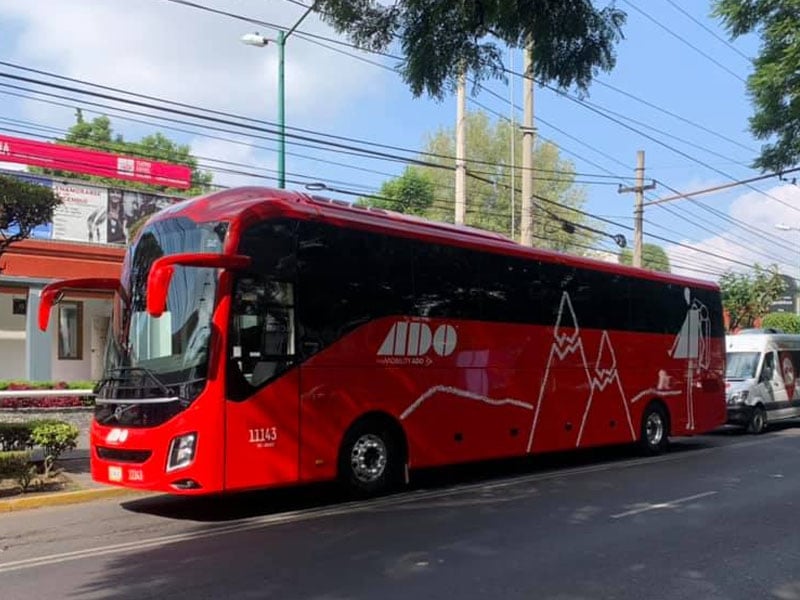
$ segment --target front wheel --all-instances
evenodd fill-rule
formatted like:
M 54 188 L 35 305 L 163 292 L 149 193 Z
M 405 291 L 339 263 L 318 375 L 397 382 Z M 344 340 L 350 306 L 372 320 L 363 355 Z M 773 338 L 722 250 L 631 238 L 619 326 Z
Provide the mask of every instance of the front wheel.
M 767 425 L 767 417 L 765 409 L 759 405 L 753 409 L 747 429 L 751 434 L 759 434 L 763 432 Z
M 655 455 L 660 454 L 666 451 L 669 443 L 668 436 L 668 420 L 666 412 L 662 406 L 658 404 L 650 404 L 644 412 L 642 419 L 640 437 L 640 446 L 644 453 L 648 455 Z
M 388 491 L 399 483 L 402 466 L 401 448 L 392 432 L 375 424 L 365 423 L 352 429 L 345 438 L 342 449 L 339 468 L 341 479 L 351 489 L 362 495 L 374 495 Z

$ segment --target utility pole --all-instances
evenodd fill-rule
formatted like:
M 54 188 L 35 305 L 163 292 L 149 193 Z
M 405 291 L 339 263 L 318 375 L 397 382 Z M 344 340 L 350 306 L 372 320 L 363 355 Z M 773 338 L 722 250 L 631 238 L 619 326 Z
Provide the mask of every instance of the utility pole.
M 466 76 L 463 68 L 458 78 L 457 95 L 456 145 L 455 180 L 455 224 L 462 225 L 465 223 L 466 204 L 466 163 L 465 159 L 466 149 L 465 117 L 466 107 Z
M 533 190 L 534 177 L 533 170 L 534 122 L 534 92 L 533 69 L 533 39 L 529 38 L 524 51 L 524 76 L 523 80 L 524 92 L 524 122 L 522 127 L 523 137 L 522 160 L 522 182 L 521 221 L 521 245 L 533 247 L 533 211 L 534 207 Z
M 511 214 L 511 224 L 510 237 L 513 241 L 515 237 L 516 223 L 516 147 L 516 114 L 514 77 L 510 77 L 511 124 L 510 157 L 510 177 L 511 181 L 510 192 Z M 510 51 L 510 66 L 512 73 L 514 70 L 514 50 Z
M 618 193 L 624 193 L 635 192 L 634 223 L 634 235 L 633 266 L 641 268 L 642 264 L 643 234 L 643 197 L 644 191 L 654 189 L 656 186 L 655 181 L 646 186 L 644 184 L 645 158 L 645 154 L 643 150 L 638 150 L 637 155 L 636 180 L 636 185 L 632 187 L 619 186 Z

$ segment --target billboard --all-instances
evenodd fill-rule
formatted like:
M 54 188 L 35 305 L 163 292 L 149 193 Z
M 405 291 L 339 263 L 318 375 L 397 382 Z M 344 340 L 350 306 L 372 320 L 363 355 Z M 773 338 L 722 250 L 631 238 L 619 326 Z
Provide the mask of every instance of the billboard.
M 79 147 L 23 139 L 0 134 L 0 161 L 15 163 L 131 181 L 135 181 L 152 185 L 188 189 L 191 185 L 191 169 L 186 166 L 155 161 L 147 159 L 120 155 Z
M 106 227 L 108 196 L 106 188 L 79 184 L 54 182 L 53 190 L 62 199 L 62 204 L 53 211 L 53 239 L 103 243 L 107 242 L 107 231 Z
M 174 198 L 126 190 L 108 189 L 108 209 L 107 214 L 106 241 L 110 243 L 125 244 L 131 241 L 130 233 L 132 226 L 141 220 L 179 200 Z

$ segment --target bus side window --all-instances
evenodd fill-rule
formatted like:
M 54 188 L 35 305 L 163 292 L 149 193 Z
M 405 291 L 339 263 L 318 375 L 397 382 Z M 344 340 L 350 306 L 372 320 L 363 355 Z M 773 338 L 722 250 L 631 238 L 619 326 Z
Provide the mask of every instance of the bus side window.
M 275 281 L 260 277 L 246 276 L 236 282 L 233 299 L 230 334 L 231 338 L 229 359 L 251 387 L 259 387 L 283 372 L 293 364 L 295 353 L 294 285 L 288 282 Z

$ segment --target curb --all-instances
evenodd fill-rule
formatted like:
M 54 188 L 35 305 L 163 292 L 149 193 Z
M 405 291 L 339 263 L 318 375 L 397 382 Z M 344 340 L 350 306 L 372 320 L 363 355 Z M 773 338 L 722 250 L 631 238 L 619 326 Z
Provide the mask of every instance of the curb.
M 66 492 L 57 492 L 49 494 L 39 494 L 4 500 L 0 500 L 0 513 L 13 512 L 46 507 L 74 504 L 132 495 L 141 495 L 147 493 L 131 489 L 110 487 L 106 488 L 89 489 Z

